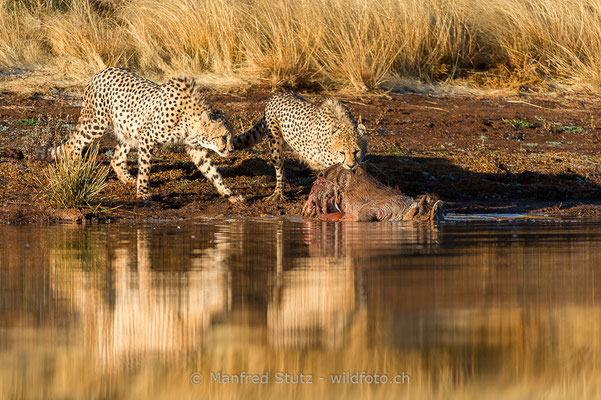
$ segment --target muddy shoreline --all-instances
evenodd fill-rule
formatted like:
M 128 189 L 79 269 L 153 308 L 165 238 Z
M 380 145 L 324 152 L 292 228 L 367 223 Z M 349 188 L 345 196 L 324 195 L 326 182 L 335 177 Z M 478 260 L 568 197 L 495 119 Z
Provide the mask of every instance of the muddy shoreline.
M 383 182 L 411 196 L 435 192 L 445 203 L 447 211 L 459 213 L 543 213 L 547 215 L 601 217 L 601 103 L 596 97 L 523 95 L 517 96 L 474 96 L 439 94 L 402 94 L 381 93 L 354 97 L 338 95 L 368 128 L 367 138 L 370 154 L 365 168 Z M 151 183 L 152 200 L 146 202 L 138 201 L 133 188 L 120 183 L 111 170 L 101 204 L 97 209 L 57 210 L 44 206 L 37 198 L 32 178 L 39 175 L 48 164 L 27 158 L 27 146 L 35 140 L 36 126 L 47 120 L 58 119 L 69 125 L 76 124 L 80 109 L 77 98 L 62 99 L 38 95 L 23 97 L 13 93 L 0 93 L 0 223 L 14 223 L 76 221 L 135 221 L 191 219 L 209 217 L 240 217 L 299 216 L 315 176 L 312 172 L 289 156 L 285 166 L 287 182 L 285 203 L 268 203 L 263 200 L 273 189 L 275 178 L 266 145 L 262 144 L 250 151 L 235 153 L 226 159 L 212 157 L 232 189 L 248 198 L 248 204 L 232 204 L 220 197 L 182 152 L 172 149 L 158 151 L 153 160 Z M 256 121 L 272 91 L 256 90 L 241 94 L 206 94 L 213 106 L 224 108 L 238 133 L 248 128 Z M 108 165 L 114 143 L 109 134 L 100 141 L 100 160 Z M 321 93 L 301 93 L 312 101 L 320 102 L 328 96 Z M 130 166 L 135 173 L 135 161 Z

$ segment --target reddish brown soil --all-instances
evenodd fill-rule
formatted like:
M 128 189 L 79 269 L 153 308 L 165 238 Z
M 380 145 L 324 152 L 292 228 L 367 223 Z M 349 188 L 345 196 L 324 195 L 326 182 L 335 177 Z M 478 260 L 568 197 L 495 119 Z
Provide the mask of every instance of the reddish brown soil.
M 340 96 L 369 129 L 367 137 L 370 153 L 366 169 L 386 184 L 396 186 L 411 196 L 429 192 L 438 194 L 445 203 L 448 211 L 466 213 L 497 212 L 520 212 L 544 209 L 545 213 L 583 215 L 601 215 L 601 102 L 595 97 L 486 96 L 395 94 L 372 94 L 359 97 Z M 288 202 L 276 204 L 268 203 L 262 199 L 273 191 L 274 173 L 265 143 L 248 152 L 236 153 L 226 159 L 214 157 L 229 186 L 249 199 L 248 204 L 231 204 L 220 197 L 182 152 L 159 150 L 153 162 L 151 181 L 152 201 L 146 202 L 136 201 L 134 188 L 122 185 L 111 172 L 101 205 L 94 213 L 91 209 L 61 211 L 46 207 L 37 200 L 32 181 L 48 163 L 27 159 L 26 145 L 32 128 L 17 121 L 32 118 L 64 118 L 74 125 L 80 110 L 73 102 L 41 96 L 25 98 L 9 93 L 0 93 L 0 222 L 18 222 L 96 219 L 190 219 L 202 217 L 230 216 L 247 217 L 288 215 L 298 216 L 316 175 L 289 156 L 286 166 Z M 244 94 L 208 94 L 209 101 L 227 112 L 239 134 L 260 116 L 267 99 L 273 94 L 267 91 L 254 91 Z M 101 142 L 101 159 L 108 164 L 106 153 L 115 142 L 108 134 Z M 311 101 L 320 102 L 326 95 L 304 93 Z M 531 127 L 512 126 L 510 120 L 531 122 Z

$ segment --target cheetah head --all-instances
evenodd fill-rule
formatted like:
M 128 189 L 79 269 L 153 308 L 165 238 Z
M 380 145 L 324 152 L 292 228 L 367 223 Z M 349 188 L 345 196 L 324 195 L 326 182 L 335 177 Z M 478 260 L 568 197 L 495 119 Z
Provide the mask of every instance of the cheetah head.
M 364 125 L 358 124 L 356 128 L 350 129 L 347 127 L 332 127 L 332 133 L 331 144 L 337 161 L 346 169 L 354 169 L 359 166 L 365 156 L 366 150 L 365 140 L 362 136 L 365 129 Z
M 234 133 L 229 122 L 226 117 L 225 113 L 221 110 L 204 110 L 189 117 L 190 121 L 188 129 L 187 144 L 193 147 L 203 147 L 214 151 L 222 157 L 227 157 L 234 149 L 233 143 Z
M 354 169 L 361 163 L 367 152 L 366 142 L 363 136 L 366 131 L 365 126 L 356 122 L 349 110 L 336 100 L 330 99 L 325 102 L 322 106 L 330 111 L 330 115 L 332 116 L 331 137 L 330 141 L 332 148 L 334 159 L 346 169 Z
M 206 148 L 214 151 L 224 158 L 234 150 L 233 142 L 234 132 L 223 110 L 213 110 L 206 101 L 201 89 L 192 78 L 174 78 L 165 85 L 166 106 L 178 109 L 176 121 L 178 128 L 184 131 L 186 145 L 195 148 Z

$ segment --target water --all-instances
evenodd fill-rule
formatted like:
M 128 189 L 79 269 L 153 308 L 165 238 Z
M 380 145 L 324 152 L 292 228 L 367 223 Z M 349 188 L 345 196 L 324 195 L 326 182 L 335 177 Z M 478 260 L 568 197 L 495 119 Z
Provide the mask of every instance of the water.
M 164 398 L 249 398 L 274 399 L 491 398 L 598 398 L 601 394 L 601 227 L 595 223 L 506 221 L 502 223 L 486 221 L 454 222 L 435 226 L 392 223 L 329 223 L 288 220 L 255 221 L 231 220 L 177 224 L 81 226 L 0 226 L 0 398 Z

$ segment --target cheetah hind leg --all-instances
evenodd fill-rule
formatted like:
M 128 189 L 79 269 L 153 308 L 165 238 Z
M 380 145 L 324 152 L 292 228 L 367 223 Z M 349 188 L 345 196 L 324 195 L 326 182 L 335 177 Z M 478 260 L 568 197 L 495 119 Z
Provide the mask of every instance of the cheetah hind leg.
M 84 149 L 95 139 L 99 138 L 104 134 L 110 123 L 109 118 L 100 106 L 92 104 L 90 99 L 86 97 L 84 103 L 78 122 L 76 132 L 67 141 L 64 146 L 60 146 L 56 150 L 54 156 L 61 151 L 72 154 L 77 157 L 81 157 Z
M 137 181 L 129 172 L 127 168 L 127 157 L 131 149 L 129 145 L 125 144 L 121 144 L 116 147 L 114 156 L 111 161 L 111 166 L 114 170 L 119 180 L 125 184 L 132 185 Z
M 266 201 L 271 202 L 285 202 L 286 200 L 284 193 L 284 182 L 285 178 L 283 169 L 284 161 L 282 153 L 283 149 L 283 140 L 280 129 L 277 123 L 273 118 L 268 124 L 267 134 L 269 138 L 269 146 L 273 164 L 275 168 L 276 180 L 275 188 L 273 194 L 265 198 Z

